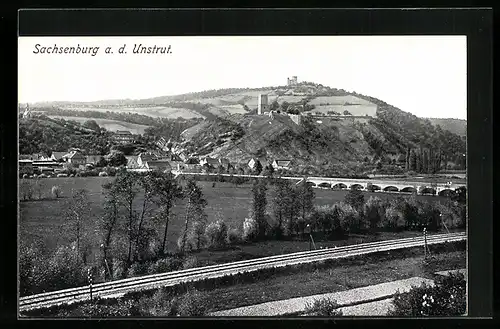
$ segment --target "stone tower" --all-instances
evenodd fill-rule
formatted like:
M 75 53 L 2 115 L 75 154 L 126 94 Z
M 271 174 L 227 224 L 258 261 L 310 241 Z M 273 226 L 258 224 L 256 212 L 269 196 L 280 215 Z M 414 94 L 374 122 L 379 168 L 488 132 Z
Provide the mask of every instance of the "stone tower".
M 268 95 L 266 94 L 259 94 L 258 101 L 258 112 L 256 112 L 260 115 L 267 111 L 269 107 L 268 102 Z

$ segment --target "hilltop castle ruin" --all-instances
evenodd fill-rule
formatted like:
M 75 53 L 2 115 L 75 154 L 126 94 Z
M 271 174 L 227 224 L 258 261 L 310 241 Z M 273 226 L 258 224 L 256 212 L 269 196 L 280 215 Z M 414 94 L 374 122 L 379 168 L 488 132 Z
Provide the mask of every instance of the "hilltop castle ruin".
M 287 85 L 290 86 L 294 86 L 298 84 L 297 80 L 297 76 L 292 76 L 291 78 L 287 78 Z

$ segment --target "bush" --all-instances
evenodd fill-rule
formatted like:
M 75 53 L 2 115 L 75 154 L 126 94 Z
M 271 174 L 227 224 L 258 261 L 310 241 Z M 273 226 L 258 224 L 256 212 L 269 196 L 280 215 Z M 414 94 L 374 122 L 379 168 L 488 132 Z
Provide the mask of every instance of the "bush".
M 98 175 L 100 176 L 98 177 L 105 177 L 109 175 L 105 172 L 103 171 L 101 173 L 100 171 Z
M 131 277 L 145 275 L 148 269 L 148 268 L 147 264 L 143 263 L 135 262 L 128 268 L 127 273 L 127 277 Z
M 241 239 L 241 235 L 238 229 L 234 228 L 232 228 L 227 231 L 227 236 L 226 240 L 227 244 L 232 245 L 239 243 Z
M 53 197 L 58 198 L 59 198 L 62 192 L 60 187 L 58 186 L 53 186 L 51 190 L 51 192 L 53 196 Z
M 403 214 L 398 208 L 398 207 L 392 204 L 391 204 L 385 209 L 385 214 L 382 220 L 382 226 L 386 229 L 392 231 L 398 231 L 404 229 L 405 225 L 405 220 Z
M 162 273 L 174 271 L 179 270 L 182 264 L 181 260 L 177 258 L 163 258 L 158 260 L 154 263 L 150 265 L 149 269 L 150 273 Z
M 115 280 L 122 279 L 126 277 L 126 264 L 125 262 L 120 260 L 114 259 L 113 262 L 112 266 L 113 278 Z
M 139 303 L 139 311 L 141 314 L 141 316 L 176 316 L 178 313 L 178 298 L 172 296 L 170 292 L 166 289 L 158 289 L 151 298 L 142 298 Z
M 462 273 L 450 273 L 449 277 L 444 277 L 437 280 L 435 286 L 424 285 L 412 288 L 409 292 L 396 294 L 393 300 L 394 309 L 390 313 L 391 316 L 409 316 L 413 317 L 422 316 L 458 316 L 463 315 L 466 311 L 466 280 Z
M 207 242 L 209 248 L 219 248 L 225 246 L 226 242 L 227 234 L 227 230 L 228 232 L 227 226 L 223 220 L 218 220 L 211 223 L 207 226 L 205 231 L 205 235 Z
M 253 241 L 257 238 L 258 234 L 258 225 L 254 218 L 249 217 L 251 218 L 245 218 L 244 222 L 243 223 L 243 236 L 242 236 L 244 241 Z
M 208 300 L 205 294 L 200 292 L 196 290 L 190 290 L 179 298 L 177 316 L 204 316 L 208 308 L 207 305 Z
M 367 226 L 356 209 L 350 205 L 346 203 L 341 203 L 337 205 L 340 217 L 340 226 L 343 233 L 357 233 L 367 228 Z
M 199 263 L 197 258 L 193 256 L 191 256 L 187 258 L 182 262 L 182 269 L 187 269 L 194 268 L 199 266 Z
M 30 180 L 26 179 L 22 179 L 19 188 L 20 194 L 23 200 L 32 200 L 34 191 L 33 187 L 33 183 Z
M 322 299 L 317 299 L 311 304 L 306 302 L 305 311 L 306 315 L 317 316 L 327 317 L 342 316 L 342 311 L 338 309 L 340 307 L 336 301 L 329 298 L 320 298 Z

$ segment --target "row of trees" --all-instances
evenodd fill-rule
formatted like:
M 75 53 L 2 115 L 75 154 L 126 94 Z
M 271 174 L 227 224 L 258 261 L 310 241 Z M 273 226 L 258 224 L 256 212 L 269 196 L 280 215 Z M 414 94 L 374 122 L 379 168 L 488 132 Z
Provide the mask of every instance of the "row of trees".
M 364 194 L 356 189 L 351 189 L 345 197 L 345 201 L 330 205 L 319 207 L 314 206 L 315 193 L 311 186 L 304 181 L 296 186 L 285 180 L 274 180 L 274 196 L 271 206 L 273 216 L 267 215 L 266 180 L 261 179 L 255 182 L 252 189 L 253 195 L 253 205 L 251 219 L 255 222 L 256 230 L 255 235 L 243 234 L 258 240 L 270 237 L 279 239 L 285 236 L 291 237 L 304 234 L 307 227 L 312 231 L 322 232 L 326 237 L 338 237 L 344 234 L 383 230 L 409 230 L 426 228 L 431 231 L 436 231 L 440 229 L 463 228 L 466 220 L 465 195 L 465 189 L 461 189 L 448 201 L 444 203 L 417 200 L 415 194 L 408 198 L 400 197 L 390 200 L 383 200 L 377 197 L 370 197 L 365 203 Z M 249 219 L 246 226 L 251 226 Z

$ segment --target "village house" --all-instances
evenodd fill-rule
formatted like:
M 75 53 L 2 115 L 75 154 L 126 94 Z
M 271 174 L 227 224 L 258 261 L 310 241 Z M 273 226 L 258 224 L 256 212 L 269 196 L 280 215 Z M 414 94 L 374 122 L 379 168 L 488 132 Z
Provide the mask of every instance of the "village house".
M 179 171 L 183 169 L 184 162 L 182 160 L 178 155 L 172 153 L 168 158 L 169 159 L 172 170 L 177 170 Z
M 32 154 L 20 154 L 19 156 L 19 160 L 34 160 L 32 161 L 40 160 L 44 158 L 43 154 L 39 153 L 36 153 Z
M 168 161 L 160 159 L 161 160 L 153 160 L 147 161 L 144 163 L 144 167 L 149 170 L 157 170 L 163 172 L 170 172 L 172 168 Z
M 100 160 L 103 156 L 101 155 L 87 155 L 86 158 L 86 164 L 96 165 Z
M 29 175 L 33 174 L 34 170 L 33 164 L 33 160 L 23 159 L 21 160 L 19 160 L 19 173 L 22 174 L 29 174 Z
M 116 142 L 123 144 L 133 143 L 135 140 L 135 138 L 133 134 L 129 131 L 121 131 L 119 130 L 114 133 L 113 138 Z
M 200 164 L 198 159 L 193 157 L 189 158 L 184 162 L 184 167 L 189 170 L 194 170 L 200 167 Z
M 258 160 L 262 164 L 263 162 L 256 158 L 251 158 L 253 159 L 250 159 L 248 163 L 248 167 L 253 170 L 255 170 Z
M 213 158 L 207 156 L 207 157 L 202 158 L 200 161 L 200 165 L 203 166 L 208 165 L 206 166 L 217 167 L 219 166 L 219 162 L 217 159 Z
M 74 151 L 72 152 L 67 154 L 63 156 L 63 159 L 68 163 L 69 163 L 74 166 L 84 166 L 86 163 L 86 157 L 79 152 L 78 151 Z
M 44 158 L 44 160 L 60 161 L 66 161 L 62 158 L 69 152 L 52 152 L 51 156 L 47 158 Z
M 140 167 L 144 167 L 146 162 L 156 160 L 157 158 L 157 156 L 150 152 L 143 152 L 142 154 L 141 152 L 137 158 L 137 162 Z
M 275 170 L 279 169 L 283 169 L 287 170 L 291 169 L 291 160 L 274 160 L 272 164 L 272 165 Z
M 129 169 L 140 169 L 141 167 L 138 163 L 138 156 L 126 156 L 127 161 L 126 168 Z

